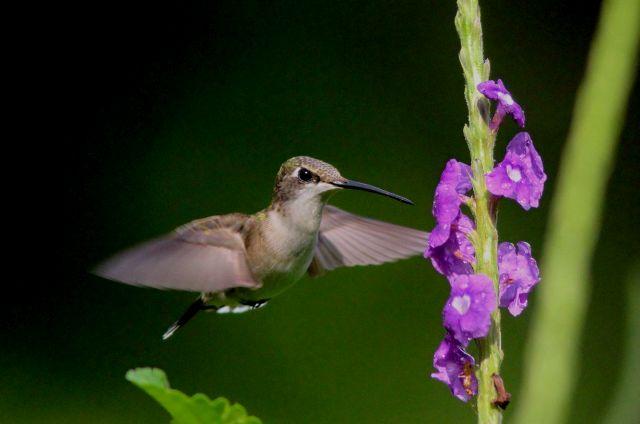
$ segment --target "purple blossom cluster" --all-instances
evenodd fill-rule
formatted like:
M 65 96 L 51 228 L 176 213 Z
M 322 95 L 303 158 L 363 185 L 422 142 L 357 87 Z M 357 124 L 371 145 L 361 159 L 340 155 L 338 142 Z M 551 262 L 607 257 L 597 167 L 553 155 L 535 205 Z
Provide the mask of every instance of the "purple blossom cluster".
M 496 200 L 502 197 L 515 200 L 524 210 L 538 207 L 546 179 L 541 159 L 528 132 L 520 132 L 508 143 L 503 160 L 490 172 L 482 176 L 474 176 L 471 167 L 454 159 L 448 161 L 436 188 L 432 211 L 436 224 L 430 234 L 424 254 L 431 262 L 436 271 L 445 276 L 450 284 L 450 296 L 443 309 L 443 325 L 446 331 L 446 335 L 434 354 L 433 365 L 436 371 L 430 376 L 448 385 L 453 395 L 465 402 L 477 394 L 478 383 L 475 374 L 475 359 L 466 350 L 471 340 L 486 337 L 491 327 L 491 314 L 498 306 L 506 309 L 515 317 L 527 307 L 528 294 L 540 280 L 539 271 L 529 244 L 521 241 L 515 245 L 506 241 L 498 245 L 498 294 L 490 277 L 475 272 L 476 260 L 473 242 L 476 228 L 475 222 L 461 211 L 462 204 L 474 205 L 474 199 L 468 195 L 473 188 L 475 178 L 484 178 L 487 189 Z M 496 110 L 489 124 L 490 129 L 496 134 L 505 116 L 510 115 L 521 128 L 525 125 L 524 111 L 501 81 L 485 81 L 477 86 L 478 91 L 491 100 L 497 102 Z

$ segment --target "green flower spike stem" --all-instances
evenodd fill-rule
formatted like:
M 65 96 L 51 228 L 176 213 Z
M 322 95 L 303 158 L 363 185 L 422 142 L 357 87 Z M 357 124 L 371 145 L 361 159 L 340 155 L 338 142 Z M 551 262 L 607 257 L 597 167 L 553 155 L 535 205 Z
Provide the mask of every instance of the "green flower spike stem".
M 498 287 L 497 248 L 498 242 L 495 210 L 485 184 L 484 175 L 493 169 L 493 152 L 495 141 L 495 135 L 489 128 L 488 123 L 489 101 L 476 89 L 477 85 L 489 79 L 489 61 L 484 59 L 482 33 L 479 4 L 477 0 L 457 0 L 458 10 L 455 19 L 455 25 L 461 41 L 461 48 L 459 56 L 465 79 L 465 97 L 469 112 L 468 121 L 464 128 L 464 135 L 470 151 L 473 174 L 473 185 L 475 204 L 474 212 L 477 230 L 472 240 L 476 254 L 475 272 L 487 275 L 492 279 L 497 298 Z M 479 366 L 476 373 L 478 381 L 478 393 L 477 402 L 478 424 L 501 423 L 502 415 L 500 410 L 492 404 L 497 396 L 493 381 L 493 374 L 499 374 L 502 357 L 500 325 L 500 311 L 498 307 L 492 314 L 492 325 L 487 337 L 479 341 Z

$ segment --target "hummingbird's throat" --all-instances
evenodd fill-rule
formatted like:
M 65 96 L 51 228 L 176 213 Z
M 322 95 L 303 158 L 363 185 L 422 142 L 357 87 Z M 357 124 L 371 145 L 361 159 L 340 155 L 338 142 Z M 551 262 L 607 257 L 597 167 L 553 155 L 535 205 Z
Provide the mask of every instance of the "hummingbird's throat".
M 306 232 L 315 234 L 318 230 L 322 215 L 322 209 L 333 192 L 339 188 L 321 181 L 320 183 L 308 185 L 292 193 L 284 199 L 279 199 L 273 202 L 270 209 L 279 215 L 279 220 L 298 231 Z
M 312 196 L 303 195 L 282 204 L 279 213 L 284 224 L 301 232 L 315 233 L 318 231 L 322 215 L 322 210 L 326 202 L 323 196 L 316 195 Z

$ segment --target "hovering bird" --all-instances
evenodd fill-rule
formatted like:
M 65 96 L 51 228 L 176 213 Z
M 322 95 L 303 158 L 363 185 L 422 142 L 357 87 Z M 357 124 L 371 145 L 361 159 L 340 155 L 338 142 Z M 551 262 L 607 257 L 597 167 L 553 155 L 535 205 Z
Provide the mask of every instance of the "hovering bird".
M 371 185 L 344 178 L 332 165 L 310 157 L 298 156 L 283 162 L 277 175 L 270 206 L 252 215 L 237 213 L 214 216 L 193 221 L 178 228 L 170 234 L 147 242 L 116 255 L 99 266 L 94 273 L 105 278 L 133 285 L 198 292 L 200 296 L 164 334 L 166 340 L 201 310 L 215 310 L 219 312 L 240 312 L 259 307 L 291 286 L 305 275 L 318 276 L 329 270 L 345 266 L 380 264 L 421 254 L 427 241 L 426 232 L 358 216 L 326 204 L 331 194 L 342 189 L 362 190 L 386 196 L 407 204 L 413 204 L 410 200 Z

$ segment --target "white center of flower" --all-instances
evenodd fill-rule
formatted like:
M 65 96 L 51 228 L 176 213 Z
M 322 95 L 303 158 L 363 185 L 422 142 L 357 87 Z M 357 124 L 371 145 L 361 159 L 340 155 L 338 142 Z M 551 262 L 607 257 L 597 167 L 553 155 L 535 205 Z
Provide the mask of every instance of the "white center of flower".
M 506 168 L 507 173 L 510 179 L 514 182 L 519 182 L 522 178 L 521 172 L 519 168 L 515 168 L 510 165 L 507 165 Z
M 471 301 L 470 297 L 468 295 L 464 295 L 462 296 L 455 296 L 451 302 L 452 307 L 459 313 L 459 314 L 464 315 L 469 309 Z
M 510 106 L 514 104 L 514 101 L 511 95 L 510 94 L 498 93 L 498 96 L 502 101 L 504 103 L 508 106 Z

